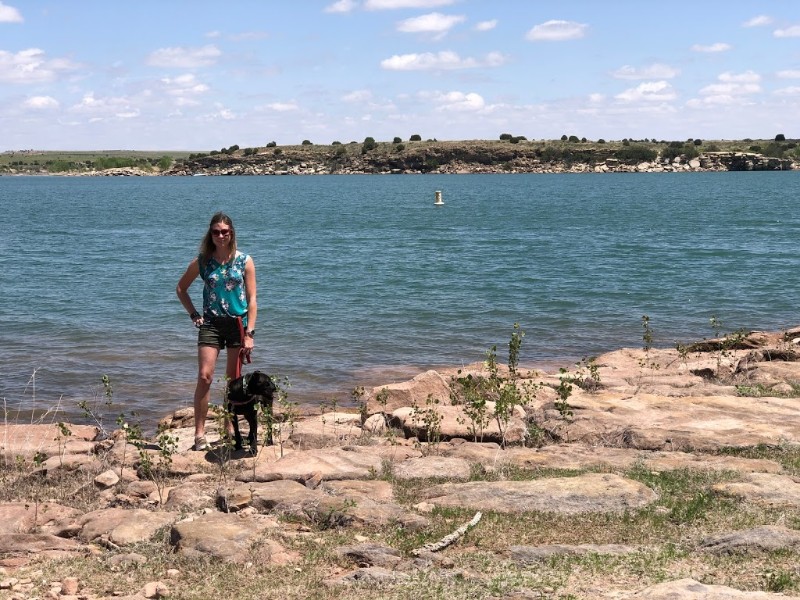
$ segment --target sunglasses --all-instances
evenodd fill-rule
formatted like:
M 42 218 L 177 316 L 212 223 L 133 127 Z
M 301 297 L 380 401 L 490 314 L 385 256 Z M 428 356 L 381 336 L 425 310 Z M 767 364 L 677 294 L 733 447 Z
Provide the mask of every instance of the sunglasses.
M 212 235 L 222 237 L 228 236 L 231 232 L 231 229 L 212 229 L 211 231 Z

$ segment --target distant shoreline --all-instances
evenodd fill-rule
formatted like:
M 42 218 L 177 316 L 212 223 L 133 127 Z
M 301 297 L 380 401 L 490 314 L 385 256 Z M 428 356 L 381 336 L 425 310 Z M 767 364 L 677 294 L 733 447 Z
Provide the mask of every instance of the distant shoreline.
M 581 173 L 747 171 L 779 171 L 800 169 L 800 148 L 796 140 L 766 140 L 657 142 L 625 140 L 618 142 L 575 140 L 548 140 L 530 141 L 519 138 L 465 141 L 412 141 L 376 142 L 369 137 L 362 143 L 279 146 L 273 143 L 263 147 L 242 149 L 236 146 L 206 153 L 113 151 L 84 152 L 6 152 L 0 155 L 0 175 L 129 176 L 191 176 L 352 174 Z

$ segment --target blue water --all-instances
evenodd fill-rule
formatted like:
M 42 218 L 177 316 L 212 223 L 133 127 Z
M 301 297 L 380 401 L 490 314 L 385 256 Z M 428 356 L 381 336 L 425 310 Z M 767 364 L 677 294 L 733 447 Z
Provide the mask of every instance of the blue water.
M 222 209 L 234 217 L 240 248 L 254 257 L 258 273 L 259 314 L 254 367 L 290 377 L 290 398 L 304 404 L 347 399 L 354 385 L 370 386 L 405 379 L 427 368 L 481 361 L 487 348 L 497 343 L 501 359 L 515 321 L 527 332 L 521 358 L 527 364 L 559 364 L 620 347 L 642 345 L 642 316 L 647 314 L 660 347 L 713 336 L 708 319 L 715 315 L 725 329 L 780 329 L 796 325 L 800 269 L 798 257 L 800 172 L 758 173 L 476 175 L 133 178 L 0 177 L 0 265 L 4 278 L 0 317 L 0 399 L 8 413 L 58 405 L 70 416 L 80 400 L 102 400 L 101 375 L 112 378 L 115 403 L 151 421 L 190 403 L 196 374 L 195 330 L 173 293 L 176 282 L 195 253 L 212 213 Z M 445 206 L 433 206 L 435 190 L 442 190 Z M 200 284 L 191 289 L 200 307 Z

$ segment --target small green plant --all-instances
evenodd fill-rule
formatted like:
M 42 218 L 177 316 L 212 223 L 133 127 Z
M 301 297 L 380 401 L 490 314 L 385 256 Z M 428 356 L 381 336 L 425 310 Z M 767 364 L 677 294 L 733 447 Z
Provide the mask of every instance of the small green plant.
M 639 361 L 639 365 L 641 369 L 659 370 L 659 365 L 657 361 L 651 359 L 650 352 L 652 349 L 654 338 L 654 333 L 650 323 L 650 319 L 648 315 L 643 315 L 641 320 L 643 331 L 642 337 L 643 343 L 644 356 Z
M 792 572 L 781 570 L 768 569 L 763 573 L 762 578 L 764 585 L 766 591 L 778 593 L 785 592 L 794 589 L 797 585 L 797 580 Z
M 429 394 L 426 400 L 426 405 L 424 409 L 420 409 L 415 402 L 412 405 L 411 419 L 413 423 L 422 423 L 424 431 L 424 441 L 427 443 L 425 447 L 419 446 L 424 454 L 431 452 L 431 449 L 436 450 L 441 439 L 441 432 L 442 414 L 436 409 L 440 401 Z
M 567 419 L 573 416 L 573 411 L 568 401 L 573 391 L 573 379 L 569 374 L 568 370 L 563 367 L 559 369 L 559 384 L 556 390 L 558 398 L 554 403 L 562 418 Z
M 95 392 L 93 400 L 91 404 L 87 400 L 83 400 L 78 403 L 78 407 L 83 411 L 84 417 L 94 422 L 100 430 L 102 437 L 106 438 L 109 434 L 104 425 L 104 417 L 105 411 L 111 408 L 113 404 L 113 389 L 111 381 L 108 375 L 104 374 L 101 378 L 101 383 L 103 390 L 103 395 L 105 399 L 101 401 Z M 101 408 L 105 405 L 105 409 Z
M 299 408 L 296 402 L 289 401 L 288 396 L 288 391 L 291 385 L 287 376 L 281 380 L 275 382 L 277 388 L 276 393 L 277 403 L 280 408 L 281 418 L 275 420 L 275 435 L 277 436 L 280 455 L 282 458 L 284 449 L 284 437 L 291 437 L 294 427 L 300 416 Z
M 364 386 L 356 386 L 351 392 L 351 398 L 354 404 L 358 407 L 361 424 L 363 425 L 366 421 L 368 417 L 368 409 L 366 399 L 366 392 Z
M 456 418 L 459 423 L 464 424 L 469 420 L 468 428 L 473 440 L 477 442 L 482 442 L 484 429 L 488 426 L 491 417 L 488 412 L 487 401 L 487 395 L 490 391 L 485 379 L 468 374 L 460 378 L 462 372 L 459 368 L 456 377 L 451 378 L 450 385 L 451 404 L 461 404 L 463 415 Z M 487 362 L 493 360 L 496 352 L 494 345 L 487 353 L 488 358 Z
M 137 449 L 139 459 L 138 472 L 139 476 L 150 480 L 156 485 L 160 505 L 165 502 L 164 493 L 166 489 L 173 457 L 177 452 L 178 438 L 166 429 L 159 429 L 157 436 L 158 450 L 154 453 L 148 447 L 148 443 L 141 435 L 141 428 L 138 424 L 132 428 L 126 428 L 130 435 L 129 440 Z

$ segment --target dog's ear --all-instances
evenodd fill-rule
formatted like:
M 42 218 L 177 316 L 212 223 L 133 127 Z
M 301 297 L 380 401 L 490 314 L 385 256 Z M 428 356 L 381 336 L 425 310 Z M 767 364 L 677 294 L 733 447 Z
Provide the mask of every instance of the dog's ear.
M 242 396 L 244 392 L 243 387 L 243 377 L 239 377 L 232 380 L 228 383 L 227 389 L 227 393 L 228 397 L 233 397 L 238 398 Z

